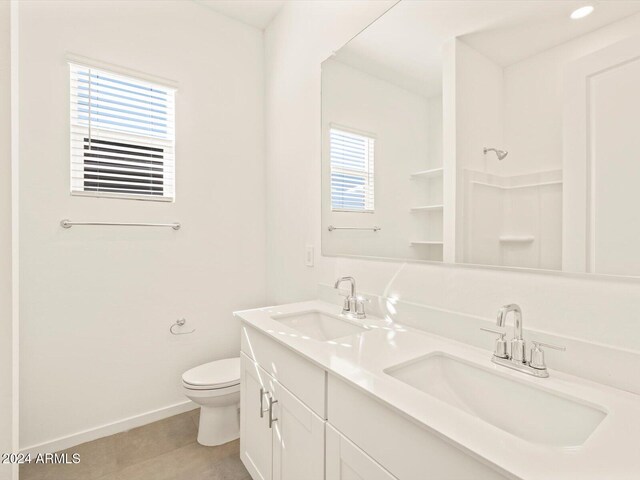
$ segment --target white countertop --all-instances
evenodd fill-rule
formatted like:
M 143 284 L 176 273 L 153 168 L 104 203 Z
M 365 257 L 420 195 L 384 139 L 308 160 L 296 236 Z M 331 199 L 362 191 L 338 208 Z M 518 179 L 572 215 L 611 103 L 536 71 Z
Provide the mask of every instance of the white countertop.
M 622 391 L 550 369 L 550 378 L 537 378 L 491 363 L 491 352 L 371 316 L 360 321 L 371 328 L 366 331 L 331 342 L 303 339 L 298 332 L 271 318 L 275 315 L 316 310 L 334 315 L 342 311 L 339 306 L 320 301 L 298 303 L 243 311 L 234 313 L 241 320 L 293 350 L 330 373 L 345 380 L 414 422 L 452 441 L 456 444 L 519 478 L 547 480 L 558 479 L 605 480 L 640 478 L 640 396 Z M 528 442 L 383 373 L 385 369 L 434 352 L 444 352 L 512 377 L 516 380 L 529 382 L 544 389 L 602 407 L 608 415 L 581 447 L 552 447 Z

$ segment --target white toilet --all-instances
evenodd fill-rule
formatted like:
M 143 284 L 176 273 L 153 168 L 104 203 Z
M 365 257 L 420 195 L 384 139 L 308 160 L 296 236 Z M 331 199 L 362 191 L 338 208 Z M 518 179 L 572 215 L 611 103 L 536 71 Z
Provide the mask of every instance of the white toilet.
M 199 427 L 197 439 L 200 444 L 207 446 L 220 445 L 239 438 L 240 369 L 240 358 L 236 357 L 216 361 L 201 365 L 185 372 L 182 377 L 185 394 L 189 399 L 201 406 Z

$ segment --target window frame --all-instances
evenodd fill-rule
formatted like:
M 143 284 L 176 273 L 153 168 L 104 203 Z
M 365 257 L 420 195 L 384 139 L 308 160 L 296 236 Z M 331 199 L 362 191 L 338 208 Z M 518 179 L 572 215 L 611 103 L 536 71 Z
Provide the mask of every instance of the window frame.
M 375 134 L 354 128 L 332 123 L 329 126 L 328 144 L 329 167 L 329 188 L 331 212 L 342 213 L 358 213 L 375 214 L 375 157 L 376 143 L 377 139 Z M 364 137 L 367 141 L 368 150 L 366 157 L 366 170 L 351 169 L 343 167 L 335 167 L 332 154 L 332 134 L 333 130 L 355 136 Z M 365 205 L 363 209 L 353 208 L 335 208 L 333 200 L 333 178 L 334 172 L 341 173 L 346 175 L 357 176 L 364 178 L 366 191 L 363 196 Z
M 160 202 L 173 203 L 176 199 L 176 107 L 177 83 L 170 80 L 154 77 L 144 73 L 72 55 L 66 55 L 66 60 L 69 78 L 68 102 L 69 114 L 69 170 L 70 178 L 69 191 L 72 196 Z M 77 106 L 74 102 L 73 95 L 73 67 L 84 69 L 93 70 L 144 85 L 156 87 L 171 96 L 170 106 L 166 109 L 171 122 L 171 133 L 164 138 L 144 135 L 117 129 L 111 129 L 100 126 L 83 124 L 72 117 Z M 164 149 L 162 153 L 170 156 L 170 162 L 163 163 L 161 172 L 163 176 L 162 187 L 166 188 L 165 179 L 169 176 L 172 180 L 171 191 L 163 191 L 162 195 L 134 193 L 85 190 L 84 179 L 82 189 L 78 189 L 78 167 L 83 168 L 80 175 L 84 176 L 86 164 L 84 155 L 74 154 L 74 148 L 78 148 L 80 142 L 84 147 L 86 143 L 74 138 L 82 128 L 86 128 L 90 135 L 94 132 L 98 133 L 96 140 L 131 142 L 132 145 L 138 145 L 143 148 L 160 147 Z M 106 132 L 106 136 L 117 137 L 117 139 L 100 137 L 99 132 Z M 169 153 L 165 153 L 169 149 Z

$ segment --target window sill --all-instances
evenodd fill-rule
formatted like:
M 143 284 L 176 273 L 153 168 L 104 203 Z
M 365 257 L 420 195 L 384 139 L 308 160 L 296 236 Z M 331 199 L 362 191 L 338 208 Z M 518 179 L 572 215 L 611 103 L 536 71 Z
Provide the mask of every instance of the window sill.
M 90 192 L 72 191 L 71 194 L 73 196 L 88 197 L 93 198 L 103 198 L 114 199 L 129 200 L 148 201 L 169 203 L 173 203 L 175 200 L 175 198 L 167 197 L 159 197 L 161 196 L 154 197 L 150 195 L 138 195 L 116 194 L 112 194 L 105 192 Z

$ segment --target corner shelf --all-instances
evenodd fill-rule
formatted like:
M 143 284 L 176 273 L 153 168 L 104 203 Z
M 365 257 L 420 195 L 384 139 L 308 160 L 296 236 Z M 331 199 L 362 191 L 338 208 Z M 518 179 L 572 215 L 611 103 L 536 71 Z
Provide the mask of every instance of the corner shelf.
M 442 204 L 438 204 L 436 205 L 430 205 L 413 207 L 409 210 L 413 213 L 417 212 L 430 211 L 439 210 L 443 210 L 443 206 Z
M 563 185 L 562 179 L 557 181 L 552 181 L 546 182 L 525 184 L 521 185 L 505 186 L 489 183 L 477 181 L 472 181 L 471 184 L 478 185 L 495 188 L 503 190 L 510 190 L 524 188 L 530 188 L 547 186 L 558 185 Z
M 409 173 L 408 181 L 412 190 L 413 205 L 408 205 L 410 214 L 414 239 L 408 238 L 408 245 L 412 250 L 412 256 L 420 259 L 436 261 L 443 261 L 444 241 L 437 238 L 442 237 L 444 207 L 441 193 L 444 176 L 444 170 L 441 166 L 436 168 L 430 168 Z M 429 162 L 431 165 L 441 163 Z M 437 239 L 428 239 L 433 237 Z
M 410 173 L 410 178 L 429 178 L 439 176 L 443 174 L 443 167 L 439 167 L 439 168 L 430 169 L 422 171 L 415 172 L 411 174 Z

